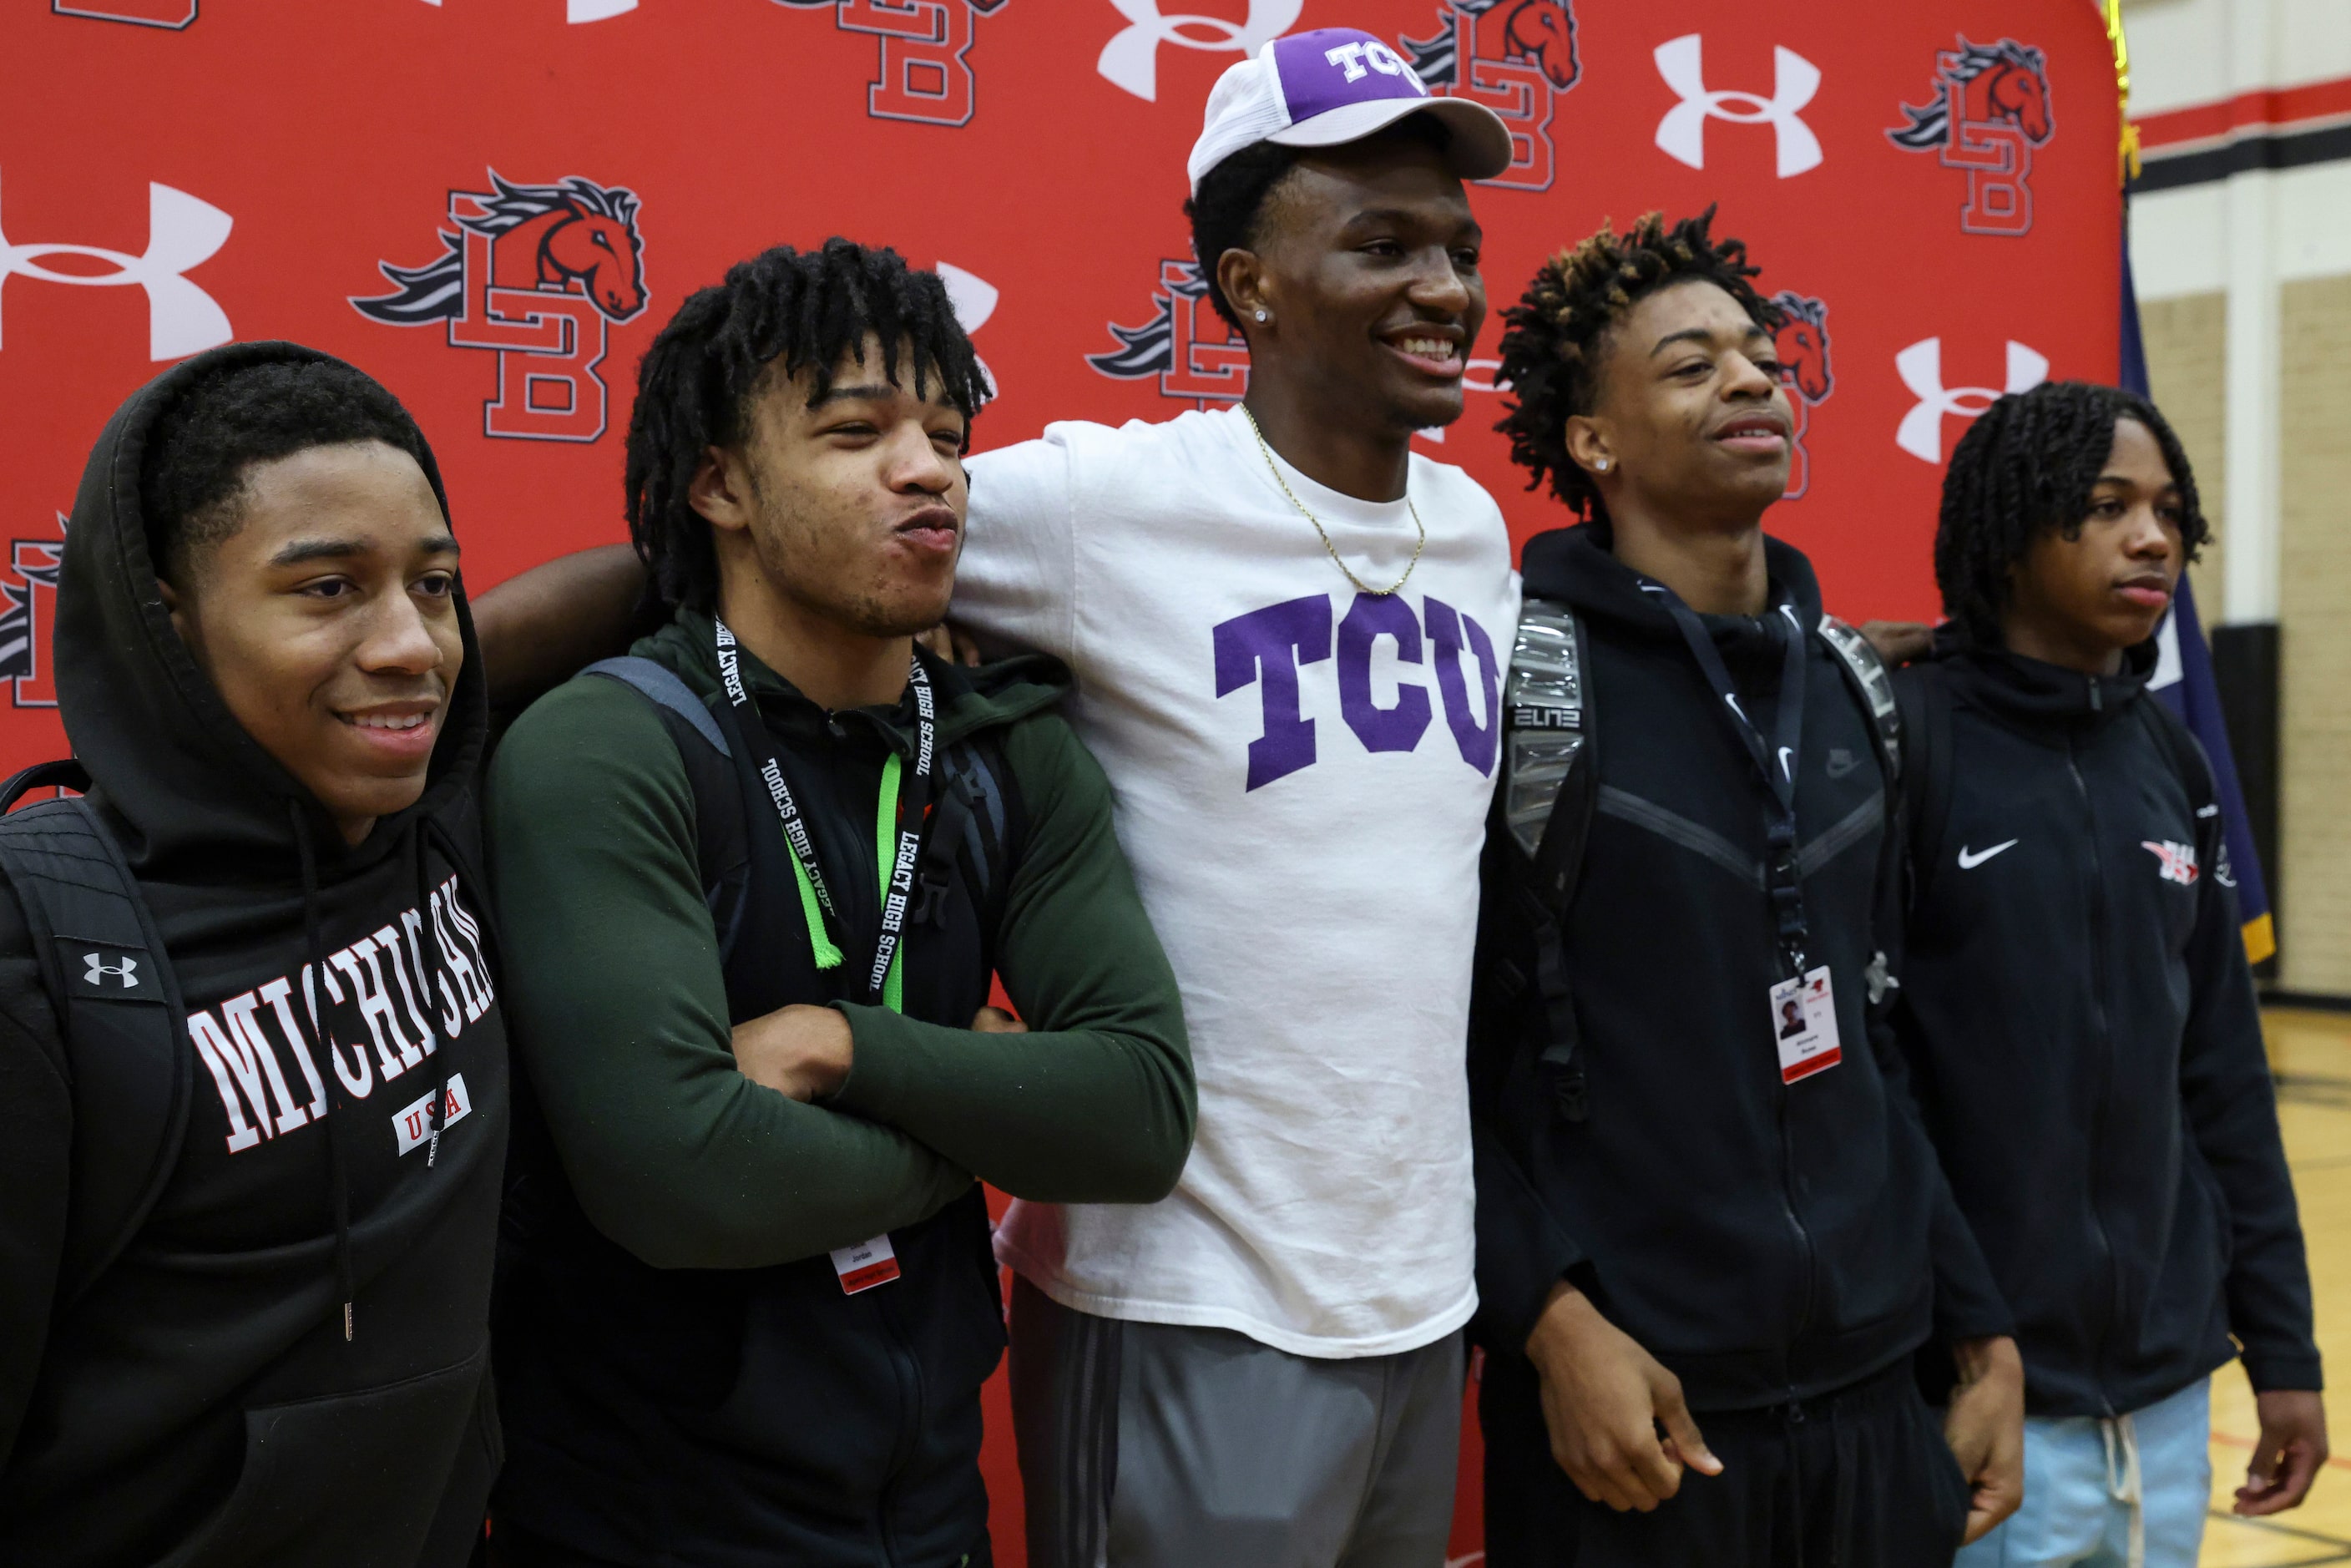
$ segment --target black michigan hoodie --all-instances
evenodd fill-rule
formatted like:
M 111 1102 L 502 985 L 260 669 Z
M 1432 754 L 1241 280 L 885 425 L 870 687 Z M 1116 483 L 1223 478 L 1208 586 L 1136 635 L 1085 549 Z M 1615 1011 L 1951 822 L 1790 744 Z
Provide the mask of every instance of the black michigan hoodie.
M 486 696 L 469 618 L 458 599 L 466 656 L 422 800 L 348 849 L 320 805 L 239 727 L 172 629 L 159 596 L 139 507 L 141 459 L 157 418 L 200 374 L 225 366 L 325 358 L 290 344 L 244 344 L 187 361 L 133 395 L 110 421 L 89 460 L 67 537 L 55 645 L 63 722 L 153 914 L 188 1006 L 183 1135 L 167 1186 L 124 1252 L 69 1309 L 52 1312 L 75 1137 L 72 1071 L 15 895 L 0 881 L 0 1563 L 54 1568 L 136 1564 L 415 1568 L 463 1563 L 478 1531 L 497 1442 L 487 1392 L 487 1306 L 507 1114 L 504 1035 L 482 934 L 487 900 L 461 866 L 477 864 L 473 780 L 485 741 Z M 297 1028 L 312 945 L 324 955 L 329 1061 L 312 1060 Z M 444 1075 L 455 1111 L 434 1154 L 413 1134 Z M 346 1340 L 340 1237 L 348 1235 L 353 1334 Z M 339 1170 L 350 1219 L 337 1223 Z
M 2031 1412 L 2052 1416 L 2110 1416 L 2145 1407 L 2230 1360 L 2235 1335 L 2255 1389 L 2318 1389 L 2310 1284 L 2237 911 L 2214 819 L 2203 821 L 2158 729 L 2178 723 L 2146 689 L 2155 647 L 2136 649 L 2124 674 L 2095 678 L 1999 650 L 1974 649 L 1946 627 L 1934 662 L 1896 676 L 1914 713 L 1929 682 L 1946 687 L 1949 751 L 1923 770 L 1949 779 L 1941 822 L 1918 821 L 1911 847 L 1915 890 L 1898 1027 L 1913 1057 L 1916 1085 L 1954 1190 L 2017 1318 Z
M 1772 604 L 1791 600 L 1806 631 L 1804 721 L 1795 764 L 1800 873 L 1809 921 L 1809 961 L 1831 969 L 1844 1061 L 1790 1085 L 1782 1082 L 1768 993 L 1783 977 L 1763 873 L 1767 816 L 1761 780 L 1667 611 L 1585 526 L 1538 536 L 1523 555 L 1526 596 L 1567 601 L 1587 628 L 1590 734 L 1601 789 L 1563 939 L 1589 1092 L 1586 1119 L 1570 1122 L 1515 1069 L 1536 1051 L 1531 1007 L 1505 1016 L 1482 993 L 1473 1014 L 1470 1071 L 1479 1148 L 1478 1240 L 1482 1331 L 1491 1347 L 1519 1354 L 1552 1284 L 1565 1277 L 1680 1378 L 1693 1410 L 1759 1407 L 1831 1392 L 1894 1364 L 1927 1341 L 2006 1333 L 2007 1316 L 1958 1215 L 1907 1093 L 1900 1054 L 1868 996 L 1873 956 L 1893 947 L 1887 791 L 1868 718 L 1832 653 L 1810 631 L 1822 614 L 1817 581 L 1801 551 L 1766 539 Z M 1788 627 L 1784 616 L 1704 618 L 1750 715 L 1773 735 Z M 1521 852 L 1501 831 L 1489 836 L 1479 977 L 1506 951 L 1531 968 L 1531 941 L 1497 892 L 1497 857 Z

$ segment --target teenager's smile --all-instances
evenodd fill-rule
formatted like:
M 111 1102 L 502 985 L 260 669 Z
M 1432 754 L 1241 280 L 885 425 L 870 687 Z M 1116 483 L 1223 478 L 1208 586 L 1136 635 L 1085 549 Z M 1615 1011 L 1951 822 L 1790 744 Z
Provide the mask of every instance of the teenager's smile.
M 1378 335 L 1381 342 L 1410 367 L 1414 373 L 1445 383 L 1458 382 L 1466 370 L 1466 330 L 1457 324 L 1415 321 L 1405 325 L 1385 329 Z
M 1719 425 L 1711 437 L 1718 444 L 1736 452 L 1776 459 L 1787 451 L 1790 436 L 1790 421 L 1777 410 L 1759 410 L 1729 418 Z
M 360 708 L 336 710 L 336 716 L 373 757 L 388 761 L 416 761 L 429 757 L 437 739 L 445 706 L 445 697 L 372 704 Z

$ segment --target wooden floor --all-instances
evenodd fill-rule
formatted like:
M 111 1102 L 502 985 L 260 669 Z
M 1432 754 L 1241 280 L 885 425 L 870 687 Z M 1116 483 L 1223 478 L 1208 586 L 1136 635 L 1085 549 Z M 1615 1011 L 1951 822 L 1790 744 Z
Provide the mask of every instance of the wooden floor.
M 2213 1393 L 2213 1503 L 2201 1563 L 2208 1568 L 2283 1568 L 2351 1563 L 2351 1014 L 2279 1010 L 2265 1015 L 2270 1051 L 2279 1079 L 2281 1122 L 2297 1190 L 2314 1279 L 2318 1336 L 2331 1385 L 2329 1417 L 2337 1457 L 2331 1460 L 2302 1509 L 2260 1521 L 2237 1519 L 2229 1511 L 2235 1487 L 2241 1484 L 2257 1430 L 2252 1398 L 2240 1368 L 2232 1364 L 2215 1379 Z

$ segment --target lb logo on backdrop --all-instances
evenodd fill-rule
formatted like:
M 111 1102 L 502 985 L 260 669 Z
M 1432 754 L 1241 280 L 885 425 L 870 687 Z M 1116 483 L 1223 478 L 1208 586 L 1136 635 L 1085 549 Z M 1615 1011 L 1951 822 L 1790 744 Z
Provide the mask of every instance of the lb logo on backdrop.
M 977 16 L 998 12 L 1007 0 L 775 0 L 776 4 L 804 11 L 831 10 L 839 30 L 878 36 L 878 77 L 868 88 L 867 112 L 871 118 L 918 121 L 954 127 L 967 123 L 976 110 L 977 81 L 967 57 L 975 37 Z
M 1819 90 L 1823 72 L 1808 59 L 1785 47 L 1774 47 L 1774 85 L 1769 98 L 1747 90 L 1708 89 L 1703 64 L 1701 34 L 1687 34 L 1657 46 L 1652 54 L 1656 68 L 1679 101 L 1662 117 L 1655 133 L 1655 145 L 1693 170 L 1706 168 L 1707 121 L 1715 119 L 1740 125 L 1769 125 L 1774 133 L 1777 177 L 1784 179 L 1811 171 L 1824 161 L 1820 141 L 1802 114 Z
M 66 286 L 104 287 L 136 286 L 144 290 L 148 309 L 151 361 L 182 358 L 230 340 L 235 334 L 225 312 L 206 290 L 184 275 L 214 256 L 225 245 L 235 225 L 231 215 L 202 199 L 170 186 L 149 183 L 149 229 L 144 251 L 137 255 L 96 246 L 64 243 L 12 243 L 0 220 L 0 285 L 15 276 Z M 111 272 L 59 271 L 46 263 L 52 256 L 73 256 L 112 265 Z M 0 347 L 5 347 L 5 319 L 0 317 Z
M 1158 287 L 1151 296 L 1155 311 L 1150 319 L 1134 327 L 1106 324 L 1117 349 L 1086 356 L 1087 363 L 1103 376 L 1123 380 L 1156 379 L 1161 396 L 1192 401 L 1204 409 L 1211 402 L 1240 400 L 1248 389 L 1249 358 L 1246 341 L 1229 329 L 1208 298 L 1207 283 L 1195 259 L 1161 258 Z
M 1302 12 L 1303 0 L 1249 0 L 1245 20 L 1237 22 L 1219 16 L 1192 14 L 1165 15 L 1160 9 L 1161 0 L 1108 0 L 1129 25 L 1108 39 L 1096 61 L 1098 74 L 1135 97 L 1155 102 L 1158 52 L 1162 45 L 1208 52 L 1228 52 L 1246 57 L 1288 31 Z
M 63 546 L 62 538 L 20 538 L 10 540 L 6 574 L 0 577 L 0 679 L 8 682 L 11 706 L 20 708 L 52 708 L 57 706 L 49 653 Z M 57 513 L 57 533 L 63 534 L 68 518 Z
M 378 263 L 393 293 L 349 298 L 361 315 L 393 327 L 423 327 L 444 322 L 450 347 L 491 351 L 496 359 L 496 394 L 485 403 L 485 434 L 496 437 L 592 443 L 608 426 L 608 390 L 598 368 L 607 354 L 610 326 L 632 320 L 646 308 L 638 197 L 627 187 L 601 185 L 575 174 L 549 186 L 512 183 L 492 171 L 489 192 L 450 191 L 446 212 L 455 231 L 440 230 L 444 254 L 421 267 Z
M 1783 289 L 1770 300 L 1782 317 L 1774 332 L 1774 349 L 1793 411 L 1790 476 L 1783 500 L 1801 499 L 1810 487 L 1810 458 L 1805 442 L 1813 410 L 1825 402 L 1834 392 L 1827 307 L 1823 299 Z
M 2044 52 L 2008 37 L 1988 46 L 1972 44 L 1960 35 L 1956 50 L 1938 53 L 1934 96 L 1925 105 L 1900 104 L 1905 123 L 1886 131 L 1890 141 L 1908 152 L 1936 153 L 1942 166 L 1965 171 L 1968 182 L 1959 226 L 1968 233 L 2014 237 L 2031 232 L 2033 204 L 2029 182 L 2033 150 L 2050 141 L 2054 127 Z
M 1582 76 L 1576 41 L 1576 21 L 1569 0 L 1441 0 L 1439 33 L 1424 40 L 1402 36 L 1398 40 L 1416 73 L 1431 92 L 1472 99 L 1494 110 L 1511 131 L 1512 164 L 1501 173 L 1479 183 L 1537 192 L 1551 188 L 1556 158 L 1550 128 L 1558 99 L 1575 86 Z
M 1929 337 L 1909 345 L 1896 355 L 1896 369 L 1902 382 L 1917 401 L 1900 421 L 1895 440 L 1901 449 L 1928 463 L 1940 465 L 1944 457 L 1942 429 L 1944 417 L 1952 416 L 1971 420 L 1981 415 L 2000 395 L 2026 392 L 2046 381 L 2050 367 L 2048 357 L 2012 339 L 2005 342 L 2005 384 L 2001 390 L 1979 386 L 1945 387 L 1940 337 Z

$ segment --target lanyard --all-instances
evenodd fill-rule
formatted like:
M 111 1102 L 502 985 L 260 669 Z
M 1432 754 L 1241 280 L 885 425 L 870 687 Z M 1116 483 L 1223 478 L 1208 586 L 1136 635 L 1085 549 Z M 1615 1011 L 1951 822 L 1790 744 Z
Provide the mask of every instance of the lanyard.
M 1745 711 L 1714 641 L 1696 613 L 1667 587 L 1644 582 L 1643 587 L 1659 598 L 1673 617 L 1700 670 L 1720 701 L 1722 713 L 1743 744 L 1769 796 L 1766 863 L 1767 885 L 1781 947 L 1792 976 L 1802 976 L 1808 967 L 1805 948 L 1808 928 L 1797 862 L 1796 793 L 1792 769 L 1800 753 L 1805 692 L 1805 633 L 1792 604 L 1784 601 L 1775 609 L 1785 624 L 1782 674 L 1776 701 L 1776 735 L 1767 739 Z
M 894 750 L 884 759 L 877 804 L 876 856 L 880 882 L 881 927 L 867 976 L 864 999 L 903 1011 L 903 977 L 900 954 L 934 776 L 936 749 L 935 690 L 918 656 L 911 659 L 909 681 L 916 709 L 917 744 L 910 787 L 902 789 L 906 772 Z M 843 919 L 824 879 L 807 825 L 741 677 L 737 640 L 724 622 L 714 618 L 716 655 L 725 688 L 748 735 L 759 737 L 758 770 L 768 789 L 792 856 L 797 884 L 817 968 L 826 971 L 841 966 L 844 955 L 830 931 Z

